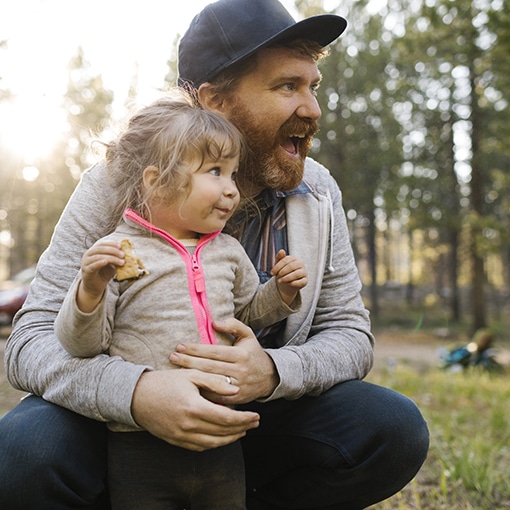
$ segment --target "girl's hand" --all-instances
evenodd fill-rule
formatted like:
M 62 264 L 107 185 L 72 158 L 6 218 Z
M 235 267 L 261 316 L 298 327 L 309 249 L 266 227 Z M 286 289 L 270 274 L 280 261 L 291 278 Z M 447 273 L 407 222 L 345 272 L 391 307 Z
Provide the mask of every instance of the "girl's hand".
M 82 276 L 77 295 L 77 305 L 81 311 L 87 313 L 92 312 L 100 301 L 109 282 L 115 273 L 115 266 L 122 266 L 124 263 L 124 254 L 120 247 L 120 243 L 113 241 L 98 241 L 90 248 L 83 255 L 81 264 Z
M 288 255 L 284 250 L 280 250 L 276 255 L 276 262 L 271 271 L 271 273 L 276 279 L 278 289 L 282 298 L 287 305 L 291 305 L 300 289 L 304 288 L 307 284 L 307 272 L 304 263 L 296 257 Z

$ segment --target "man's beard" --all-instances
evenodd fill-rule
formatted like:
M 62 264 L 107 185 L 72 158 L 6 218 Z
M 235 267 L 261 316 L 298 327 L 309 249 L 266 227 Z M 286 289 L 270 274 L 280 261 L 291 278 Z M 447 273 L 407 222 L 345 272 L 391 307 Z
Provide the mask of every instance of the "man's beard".
M 244 135 L 247 145 L 247 153 L 241 165 L 238 177 L 238 184 L 241 190 L 250 193 L 251 190 L 259 191 L 265 189 L 288 191 L 295 189 L 301 182 L 304 174 L 304 162 L 312 143 L 313 136 L 318 130 L 318 125 L 316 121 L 306 121 L 294 115 L 281 126 L 276 133 L 267 131 L 266 125 L 256 123 L 248 109 L 241 104 L 237 104 L 229 113 L 228 117 Z M 304 135 L 304 138 L 293 138 L 292 141 L 299 154 L 299 160 L 293 161 L 285 157 L 282 145 L 290 143 L 290 136 L 295 134 Z M 271 125 L 270 118 L 267 125 Z

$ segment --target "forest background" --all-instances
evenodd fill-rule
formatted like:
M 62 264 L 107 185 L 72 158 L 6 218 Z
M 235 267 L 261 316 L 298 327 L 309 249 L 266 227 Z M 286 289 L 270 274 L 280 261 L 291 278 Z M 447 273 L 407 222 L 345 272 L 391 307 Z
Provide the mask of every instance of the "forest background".
M 344 1 L 332 9 L 349 19 L 349 30 L 332 46 L 330 56 L 321 65 L 323 80 L 317 96 L 323 111 L 320 129 L 310 155 L 328 167 L 341 187 L 355 252 L 364 286 L 364 294 L 373 317 L 378 318 L 386 298 L 396 296 L 423 309 L 439 305 L 452 323 L 468 319 L 472 331 L 489 326 L 498 328 L 509 300 L 510 278 L 510 6 L 504 0 L 389 0 L 377 13 L 367 11 L 367 1 Z M 6 277 L 35 263 L 48 244 L 55 225 L 82 172 L 100 157 L 91 149 L 94 138 L 107 139 L 111 136 L 113 92 L 104 86 L 101 74 L 94 74 L 82 48 L 78 47 L 68 66 L 68 87 L 61 101 L 67 116 L 68 128 L 51 154 L 26 162 L 0 140 L 0 276 Z M 166 75 L 161 75 L 161 91 L 175 83 L 177 35 L 168 55 Z M 295 6 L 301 17 L 326 12 L 323 0 L 297 0 Z M 137 78 L 135 69 L 125 103 L 125 114 L 137 101 Z M 0 101 L 10 101 L 11 92 L 2 86 L 2 71 L 0 67 Z M 0 53 L 9 51 L 9 40 L 0 41 Z

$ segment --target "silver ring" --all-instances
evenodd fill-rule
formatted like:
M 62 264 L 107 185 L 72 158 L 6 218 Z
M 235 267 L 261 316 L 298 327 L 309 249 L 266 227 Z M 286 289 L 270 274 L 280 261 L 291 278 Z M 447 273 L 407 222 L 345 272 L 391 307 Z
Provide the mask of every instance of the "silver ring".
M 232 378 L 229 376 L 225 376 L 227 381 L 227 384 L 231 385 L 232 383 Z

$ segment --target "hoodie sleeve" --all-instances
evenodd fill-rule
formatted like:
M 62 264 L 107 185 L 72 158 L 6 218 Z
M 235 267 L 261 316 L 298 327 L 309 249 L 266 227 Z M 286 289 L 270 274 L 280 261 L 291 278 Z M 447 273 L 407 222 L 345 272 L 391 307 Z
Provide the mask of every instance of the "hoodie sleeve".
M 77 276 L 66 296 L 56 318 L 54 325 L 55 333 L 60 343 L 69 354 L 78 357 L 92 357 L 108 351 L 112 337 L 112 330 L 110 326 L 114 321 L 115 304 L 117 300 L 112 291 L 115 287 L 108 285 L 101 300 L 93 311 L 86 313 L 80 310 L 77 304 L 77 292 L 82 280 L 81 271 Z

